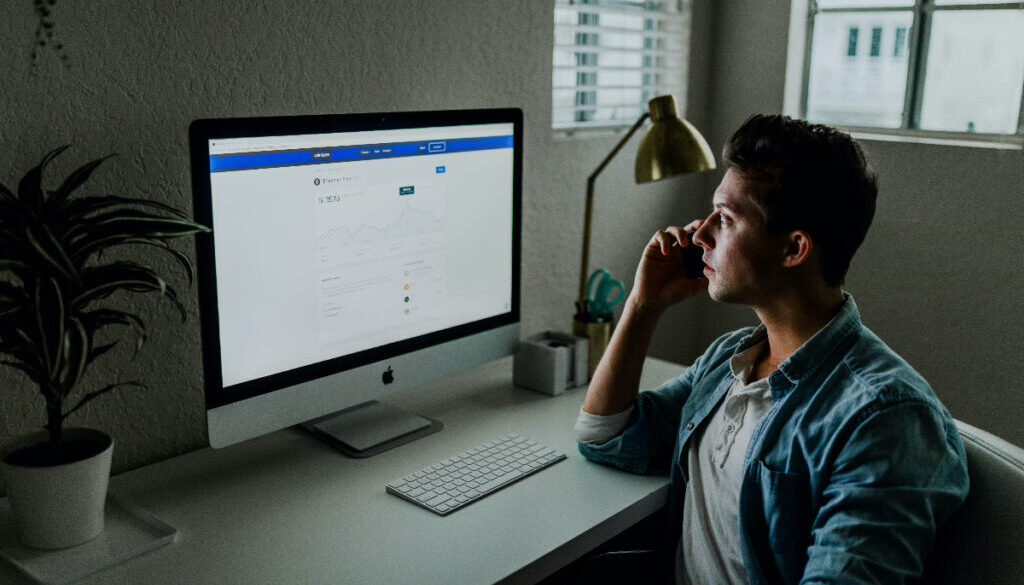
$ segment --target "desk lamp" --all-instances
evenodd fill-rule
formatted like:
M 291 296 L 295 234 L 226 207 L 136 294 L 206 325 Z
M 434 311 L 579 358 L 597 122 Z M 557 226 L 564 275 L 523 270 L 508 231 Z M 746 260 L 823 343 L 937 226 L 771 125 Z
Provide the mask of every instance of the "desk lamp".
M 705 139 L 695 127 L 677 114 L 674 97 L 670 95 L 662 95 L 649 100 L 648 108 L 611 151 L 588 177 L 583 234 L 583 241 L 576 315 L 573 322 L 573 334 L 589 338 L 590 347 L 589 374 L 592 375 L 608 343 L 611 326 L 610 321 L 599 321 L 588 309 L 586 285 L 589 266 L 589 256 L 594 188 L 595 179 L 649 116 L 652 122 L 638 148 L 635 165 L 635 179 L 638 184 L 655 181 L 677 175 L 716 168 L 715 159 Z

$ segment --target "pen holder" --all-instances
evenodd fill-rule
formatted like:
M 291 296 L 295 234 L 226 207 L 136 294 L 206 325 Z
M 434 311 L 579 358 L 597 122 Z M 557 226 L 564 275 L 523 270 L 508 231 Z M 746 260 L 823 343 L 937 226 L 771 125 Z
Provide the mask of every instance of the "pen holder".
M 575 318 L 573 320 L 573 334 L 580 337 L 584 337 L 588 339 L 589 350 L 588 363 L 588 380 L 592 378 L 598 364 L 609 343 L 612 325 L 611 321 L 591 322 L 593 321 L 581 321 Z
M 513 381 L 514 385 L 552 396 L 559 395 L 567 389 L 586 385 L 588 381 L 587 366 L 588 342 L 584 338 L 559 332 L 547 331 L 521 340 L 513 362 Z

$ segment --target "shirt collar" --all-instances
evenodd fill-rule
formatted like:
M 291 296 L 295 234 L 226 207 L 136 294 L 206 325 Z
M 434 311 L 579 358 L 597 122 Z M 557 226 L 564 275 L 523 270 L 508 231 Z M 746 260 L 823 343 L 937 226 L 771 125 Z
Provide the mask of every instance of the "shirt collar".
M 760 344 L 764 343 L 763 339 L 753 343 L 738 351 L 730 358 L 729 365 L 733 377 L 745 384 L 750 372 L 757 360 L 762 350 Z
M 823 358 L 834 351 L 851 332 L 859 331 L 862 327 L 859 311 L 851 294 L 844 292 L 844 302 L 839 311 L 829 322 L 809 339 L 778 367 L 778 371 L 794 384 L 811 374 L 823 362 Z M 761 323 L 753 333 L 742 339 L 736 351 L 738 354 L 765 340 L 767 336 L 765 327 Z

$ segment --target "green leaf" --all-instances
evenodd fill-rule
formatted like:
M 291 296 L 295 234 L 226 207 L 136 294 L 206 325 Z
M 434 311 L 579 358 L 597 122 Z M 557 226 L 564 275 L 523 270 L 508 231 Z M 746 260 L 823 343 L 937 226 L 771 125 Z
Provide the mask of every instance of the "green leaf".
M 102 212 L 112 213 L 121 210 L 131 210 L 137 207 L 157 209 L 183 219 L 190 219 L 187 215 L 173 207 L 159 202 L 140 199 L 136 199 L 117 196 L 91 196 L 89 197 L 80 197 L 68 202 L 60 211 L 59 215 L 60 221 L 75 224 L 82 222 L 94 214 Z
M 115 227 L 119 232 L 141 237 L 175 238 L 191 235 L 199 232 L 208 231 L 208 229 L 188 219 L 178 218 L 166 218 L 153 215 L 138 213 L 130 215 L 121 215 L 117 217 L 103 218 L 92 225 L 96 227 L 106 226 Z
M 91 302 L 105 298 L 119 290 L 127 290 L 135 292 L 152 292 L 156 291 L 162 293 L 164 287 L 147 280 L 126 279 L 124 280 L 110 281 L 87 288 L 73 300 L 73 304 L 77 307 L 83 307 Z
M 142 281 L 156 285 L 162 289 L 165 285 L 163 279 L 151 268 L 132 261 L 118 261 L 102 265 L 86 267 L 80 274 L 82 286 L 86 291 L 112 283 L 130 281 Z
M 119 290 L 125 290 L 133 292 L 158 292 L 172 302 L 181 314 L 183 322 L 187 319 L 187 312 L 178 299 L 177 292 L 151 269 L 131 262 L 117 262 L 109 265 L 89 268 L 83 271 L 82 278 L 84 292 L 74 299 L 73 306 L 80 308 L 95 300 L 104 298 Z
M 75 264 L 65 251 L 64 247 L 53 235 L 44 223 L 35 229 L 30 226 L 26 231 L 27 240 L 40 257 L 62 277 L 69 280 L 73 280 L 77 271 Z
M 34 298 L 36 305 L 36 320 L 47 371 L 50 379 L 54 380 L 58 377 L 63 351 L 63 345 L 66 313 L 60 286 L 54 278 L 50 277 L 36 279 L 34 286 Z
M 13 340 L 16 336 L 12 333 L 16 330 L 23 329 L 35 330 L 35 314 L 31 303 L 21 299 L 13 300 L 9 298 L 0 297 L 0 339 Z
M 106 160 L 116 155 L 112 154 L 90 162 L 75 170 L 67 177 L 63 183 L 52 195 L 46 206 L 48 213 L 58 209 L 76 189 L 86 182 L 96 168 Z
M 27 343 L 24 335 L 26 331 L 35 331 L 36 327 L 34 315 L 27 306 L 14 304 L 5 304 L 0 311 L 0 352 L 9 353 L 10 348 L 18 347 Z
M 71 145 L 65 145 L 54 150 L 45 155 L 39 165 L 30 170 L 19 182 L 18 193 L 18 198 L 28 207 L 38 214 L 42 209 L 44 198 L 43 191 L 41 185 L 43 169 L 57 156 Z
M 143 345 L 147 336 L 144 322 L 138 317 L 128 312 L 114 309 L 103 308 L 83 313 L 82 317 L 88 328 L 95 332 L 111 325 L 120 325 L 129 326 L 135 335 L 136 341 L 134 349 L 136 354 Z
M 83 375 L 91 352 L 90 345 L 90 336 L 83 323 L 75 317 L 68 318 L 70 327 L 65 330 L 64 347 L 63 371 L 59 379 L 60 392 L 64 396 L 69 395 Z
M 172 255 L 185 270 L 188 280 L 190 286 L 194 283 L 195 275 L 194 265 L 186 255 L 170 246 L 166 241 L 147 238 L 134 238 L 123 241 L 125 245 L 137 244 L 148 245 L 157 247 Z
M 93 347 L 88 357 L 88 362 L 89 364 L 93 363 L 96 359 L 103 355 L 112 349 L 117 345 L 117 342 L 112 342 L 110 343 Z
M 5 365 L 19 370 L 26 374 L 31 381 L 42 387 L 45 382 L 45 376 L 35 367 L 22 361 L 6 360 L 0 360 L 0 365 Z
M 0 280 L 0 299 L 5 299 L 9 302 L 18 304 L 23 306 L 28 302 L 29 296 L 26 290 L 22 287 L 14 284 L 5 280 Z
M 0 225 L 8 230 L 20 233 L 24 231 L 24 226 L 35 221 L 35 213 L 21 201 L 7 190 L 0 198 Z
M 41 363 L 41 355 L 33 345 L 23 342 L 16 333 L 11 340 L 6 338 L 0 341 L 0 351 L 6 359 L 5 363 L 11 364 L 15 363 L 20 364 L 19 368 L 27 374 L 36 384 L 45 384 L 47 380 L 45 365 Z
M 26 269 L 27 265 L 23 262 L 17 260 L 7 259 L 0 259 L 0 270 L 4 270 L 21 271 Z
M 93 392 L 87 394 L 80 400 L 76 406 L 62 415 L 62 420 L 66 419 L 72 414 L 94 399 L 120 386 L 133 386 L 145 389 L 145 385 L 139 382 L 132 381 L 130 382 L 126 382 L 111 384 Z
M 6 319 L 21 310 L 18 306 L 4 303 L 6 304 L 0 305 L 0 319 Z
M 0 352 L 14 355 L 18 348 L 26 346 L 37 346 L 36 341 L 32 335 L 37 329 L 35 314 L 29 305 L 23 304 L 8 304 L 4 306 L 0 324 Z M 37 356 L 40 352 L 34 352 Z
M 140 318 L 126 311 L 115 309 L 105 308 L 101 308 L 81 313 L 81 316 L 92 329 L 97 330 L 112 324 L 127 325 L 137 324 L 141 329 L 145 329 Z
M 17 200 L 14 194 L 11 190 L 1 183 L 0 184 L 0 200 Z
M 209 229 L 189 220 L 158 218 L 146 218 L 135 217 L 128 219 L 112 219 L 104 221 L 101 225 L 90 226 L 87 233 L 80 235 L 76 234 L 68 254 L 75 262 L 82 262 L 93 253 L 100 253 L 106 249 L 123 244 L 132 239 L 172 239 L 192 235 Z

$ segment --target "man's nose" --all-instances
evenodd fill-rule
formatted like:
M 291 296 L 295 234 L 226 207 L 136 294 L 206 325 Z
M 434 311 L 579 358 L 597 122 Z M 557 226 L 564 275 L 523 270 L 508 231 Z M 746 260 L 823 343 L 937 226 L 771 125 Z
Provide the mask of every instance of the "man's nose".
M 714 225 L 714 217 L 715 213 L 712 213 L 700 226 L 694 233 L 692 239 L 694 243 L 706 249 L 710 249 L 714 247 L 714 240 L 711 233 L 711 226 Z

